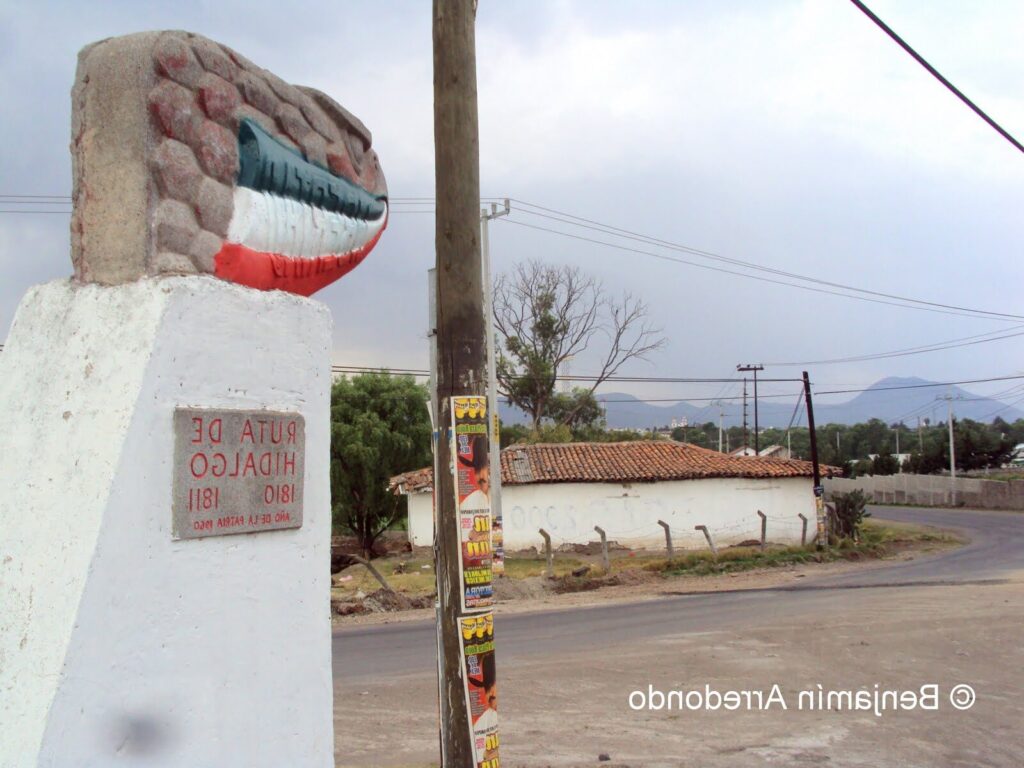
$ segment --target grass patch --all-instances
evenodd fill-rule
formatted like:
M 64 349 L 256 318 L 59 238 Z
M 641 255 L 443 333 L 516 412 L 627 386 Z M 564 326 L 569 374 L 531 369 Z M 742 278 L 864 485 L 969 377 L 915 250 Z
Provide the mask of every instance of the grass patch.
M 716 560 L 709 552 L 689 552 L 670 561 L 662 558 L 646 563 L 644 567 L 667 577 L 689 575 L 701 576 L 732 573 L 761 568 L 780 567 L 815 562 L 853 561 L 865 559 L 880 559 L 914 547 L 927 551 L 962 544 L 962 539 L 953 534 L 920 526 L 866 521 L 861 528 L 860 540 L 843 539 L 825 551 L 819 551 L 813 546 L 770 547 L 763 553 L 756 547 L 738 547 L 721 550 Z
M 885 558 L 910 549 L 926 552 L 961 544 L 965 541 L 954 534 L 924 526 L 866 520 L 862 527 L 860 541 L 843 540 L 825 552 L 819 552 L 812 546 L 770 546 L 764 553 L 757 547 L 731 547 L 720 550 L 717 560 L 707 551 L 686 551 L 670 561 L 661 553 L 638 551 L 611 551 L 610 572 L 605 573 L 599 556 L 554 553 L 555 591 L 583 591 L 618 582 L 620 575 L 645 571 L 667 576 L 711 576 L 764 568 L 783 567 L 808 563 Z M 436 591 L 433 562 L 429 554 L 393 554 L 374 560 L 374 565 L 380 570 L 394 590 L 408 597 L 423 597 Z M 362 565 L 354 565 L 334 577 L 351 576 L 347 581 L 338 581 L 332 592 L 335 598 L 352 599 L 359 591 L 368 594 L 377 590 L 380 585 Z M 506 579 L 519 580 L 544 576 L 547 566 L 544 555 L 510 553 L 505 559 Z M 582 576 L 574 577 L 570 574 L 586 564 L 591 569 Z
M 435 576 L 432 559 L 428 557 L 405 557 L 391 555 L 375 559 L 372 563 L 382 574 L 395 591 L 411 597 L 429 595 L 435 591 Z M 354 597 L 358 591 L 367 594 L 378 590 L 381 586 L 363 565 L 353 565 L 331 578 L 337 585 L 332 588 L 332 596 L 341 598 Z M 352 577 L 340 582 L 339 577 Z M 405 572 L 395 573 L 396 569 Z
M 697 552 L 687 553 L 670 561 L 664 558 L 645 564 L 643 568 L 669 576 L 696 575 L 700 576 L 738 572 L 758 568 L 777 567 L 814 561 L 823 562 L 827 559 L 812 548 L 796 547 L 771 548 L 764 552 L 757 548 L 730 548 L 720 551 L 717 560 L 708 552 Z
M 513 579 L 522 579 L 544 575 L 547 569 L 546 558 L 540 555 L 536 556 L 529 555 L 523 556 L 511 555 L 505 557 L 505 577 Z M 554 576 L 559 577 L 570 575 L 571 571 L 585 565 L 584 561 L 574 557 L 560 556 L 556 553 L 553 559 Z

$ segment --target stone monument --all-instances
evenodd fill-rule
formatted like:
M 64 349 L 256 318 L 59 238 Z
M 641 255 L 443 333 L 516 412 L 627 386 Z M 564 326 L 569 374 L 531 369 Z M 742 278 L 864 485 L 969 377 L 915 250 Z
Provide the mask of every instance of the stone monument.
M 389 216 L 385 182 L 366 127 L 326 94 L 288 84 L 230 49 L 198 35 L 174 31 L 144 33 L 101 41 L 81 51 L 72 98 L 73 212 L 71 226 L 73 279 L 34 287 L 23 297 L 0 360 L 0 399 L 7 422 L 0 457 L 5 477 L 0 512 L 0 766 L 107 766 L 333 766 L 330 588 L 329 420 L 331 321 L 326 307 L 307 297 L 357 266 L 381 237 Z

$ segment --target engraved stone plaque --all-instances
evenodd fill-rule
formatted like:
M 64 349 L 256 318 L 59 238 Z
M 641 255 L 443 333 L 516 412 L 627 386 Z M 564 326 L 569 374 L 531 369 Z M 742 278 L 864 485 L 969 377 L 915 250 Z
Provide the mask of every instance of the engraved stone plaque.
M 173 538 L 184 539 L 302 527 L 305 436 L 303 415 L 288 412 L 176 408 L 174 416 Z

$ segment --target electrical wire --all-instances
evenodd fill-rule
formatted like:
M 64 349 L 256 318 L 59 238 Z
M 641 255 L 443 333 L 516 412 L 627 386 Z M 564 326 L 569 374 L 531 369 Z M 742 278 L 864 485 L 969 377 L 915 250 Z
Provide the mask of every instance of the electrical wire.
M 824 365 L 866 361 L 906 356 L 961 347 L 1024 336 L 1024 328 L 1024 324 L 1008 329 L 1004 329 L 942 342 L 886 352 L 868 354 L 857 356 L 819 360 L 782 362 L 770 361 L 763 364 L 778 367 L 793 367 L 815 365 Z M 1018 330 L 1013 333 L 1004 333 L 1008 330 Z
M 732 378 L 670 377 L 613 375 L 602 379 L 602 381 L 636 383 L 696 383 L 709 384 L 722 383 L 726 384 L 741 383 L 744 379 Z M 389 373 L 419 376 L 427 376 L 430 372 L 426 369 L 417 369 L 409 367 L 363 366 L 336 364 L 331 367 L 336 372 L 351 372 L 355 373 L 385 371 Z M 556 381 L 570 382 L 574 381 L 585 382 L 593 382 L 598 380 L 598 376 L 582 374 L 554 376 Z M 802 379 L 788 378 L 763 378 L 758 381 L 770 383 L 788 383 L 800 381 Z M 524 375 L 510 377 L 519 380 L 531 378 Z
M 751 262 L 723 256 L 712 252 L 649 236 L 629 230 L 606 224 L 555 209 L 538 205 L 515 198 L 509 198 L 520 206 L 519 212 L 554 220 L 626 239 L 663 247 L 727 264 L 765 272 L 778 276 L 893 300 L 908 302 L 932 307 L 997 317 L 1016 319 L 1024 319 L 1024 315 L 1019 315 L 981 310 L 911 298 L 834 282 L 774 268 Z M 537 210 L 547 212 L 538 214 Z
M 1008 409 L 1024 402 L 1024 396 L 1018 399 L 980 417 L 980 420 L 984 421 Z
M 993 377 L 980 379 L 946 382 L 896 386 L 890 387 L 871 387 L 864 389 L 846 389 L 826 391 L 817 391 L 813 393 L 820 396 L 824 395 L 854 393 L 870 391 L 888 391 L 927 388 L 959 385 L 964 384 L 984 383 L 996 381 L 1002 381 L 1024 379 L 1024 375 L 1015 375 L 1013 376 Z
M 804 397 L 804 393 L 801 391 L 798 395 L 796 403 L 794 407 L 793 413 L 785 431 L 787 433 L 789 433 L 794 424 L 799 412 L 799 408 Z
M 516 211 L 616 237 L 685 253 L 732 266 L 740 267 L 811 284 L 803 285 L 776 280 L 672 257 L 662 254 L 631 248 L 570 233 L 511 220 L 503 216 L 499 221 L 550 233 L 696 267 L 761 281 L 849 298 L 896 306 L 963 316 L 1024 320 L 1024 315 L 982 310 L 913 298 L 844 284 L 765 266 L 757 263 L 723 256 L 719 254 L 647 235 L 534 203 L 517 198 L 506 199 L 517 204 Z M 421 206 L 434 204 L 436 199 L 427 197 L 389 197 L 391 204 Z M 35 199 L 65 199 L 69 201 L 71 197 L 34 195 L 0 195 L 0 202 L 4 197 Z M 393 208 L 394 213 L 423 213 L 428 211 Z M 506 198 L 483 197 L 481 203 L 502 201 Z M 837 289 L 833 291 L 814 287 L 814 285 Z M 852 295 L 838 291 L 846 291 L 861 295 Z
M 961 311 L 957 308 L 941 309 L 931 306 L 920 306 L 864 296 L 853 295 L 810 285 L 802 285 L 700 263 L 664 254 L 626 246 L 580 235 L 518 221 L 508 217 L 496 219 L 504 225 L 518 226 L 627 252 L 649 256 L 662 260 L 692 266 L 696 268 L 799 289 L 829 295 L 902 308 L 955 316 L 990 320 L 999 318 L 1014 319 L 1024 319 L 1024 315 L 1017 315 L 980 311 Z
M 894 31 L 865 5 L 861 0 L 850 0 L 859 9 L 932 75 L 989 125 L 1021 152 L 1024 152 L 1024 146 L 996 122 L 961 91 L 939 72 Z

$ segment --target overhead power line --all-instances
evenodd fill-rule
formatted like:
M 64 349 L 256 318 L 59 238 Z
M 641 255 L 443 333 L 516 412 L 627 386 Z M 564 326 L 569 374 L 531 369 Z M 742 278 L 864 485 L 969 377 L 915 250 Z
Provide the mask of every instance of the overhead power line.
M 963 384 L 982 383 L 1024 379 L 1024 375 L 1014 375 L 981 379 L 889 387 L 872 387 L 822 391 L 815 391 L 816 395 L 855 393 L 941 387 Z M 741 395 L 726 397 L 691 397 L 684 395 L 673 397 L 647 398 L 603 399 L 600 394 L 596 395 L 600 403 L 615 403 L 702 402 L 727 401 L 734 402 L 742 399 Z M 357 373 L 384 372 L 400 375 L 423 375 L 419 369 L 403 369 L 368 366 L 351 366 L 336 364 L 331 367 L 333 373 Z M 740 383 L 743 379 L 732 379 L 652 377 L 647 379 L 640 377 L 626 377 L 624 381 L 635 382 L 678 383 Z M 994 394 L 985 399 L 992 399 L 1021 389 L 1024 385 L 1018 385 Z M 781 398 L 792 397 L 791 393 L 760 394 L 761 398 Z M 897 420 L 901 420 L 917 412 L 932 406 L 931 402 L 914 409 Z M 800 381 L 796 379 L 766 379 L 762 381 L 785 382 Z M 1001 411 L 1016 404 L 1015 402 L 993 413 Z M 0 353 L 4 350 L 4 344 L 0 344 Z M 571 380 L 578 377 L 567 377 Z M 791 418 L 790 428 L 793 422 Z
M 1024 330 L 1012 333 L 1005 333 L 1006 330 L 1024 329 L 1024 325 L 998 331 L 994 331 L 942 342 L 886 352 L 820 360 L 779 362 L 768 362 L 764 364 L 779 367 L 837 364 L 899 357 L 968 346 L 1024 336 Z
M 998 381 L 1004 381 L 1024 379 L 1024 375 L 1015 375 L 1013 376 L 993 377 L 980 379 L 933 383 L 894 386 L 890 387 L 872 387 L 860 389 L 845 389 L 825 391 L 815 391 L 814 395 L 827 395 L 836 394 L 857 393 L 871 391 L 885 391 L 917 389 L 950 386 L 966 384 L 983 383 Z
M 512 197 L 513 202 L 523 206 L 556 215 L 552 216 L 521 208 L 521 212 L 550 219 L 628 239 L 661 246 L 671 250 L 679 251 L 727 264 L 764 272 L 782 277 L 883 298 L 919 304 L 939 308 L 990 315 L 996 317 L 1020 318 L 1024 320 L 1024 315 L 1015 315 L 968 308 L 917 299 L 830 281 L 783 270 L 718 254 L 624 229 L 517 199 Z
M 596 395 L 597 401 L 602 404 L 607 403 L 650 403 L 667 402 L 671 403 L 690 402 L 707 402 L 712 403 L 719 400 L 735 402 L 741 400 L 743 396 L 728 397 L 724 398 L 694 397 L 682 395 L 674 397 L 645 398 L 637 397 L 633 397 L 617 399 L 610 399 L 604 398 L 600 395 Z M 771 398 L 788 398 L 792 396 L 790 392 L 783 394 L 771 394 L 759 395 L 760 399 Z
M 859 0 L 850 0 L 856 6 L 899 45 L 922 66 L 990 126 L 1020 151 L 1024 153 L 1024 146 L 946 78 L 940 73 L 893 30 L 864 4 Z
M 723 384 L 740 383 L 744 380 L 737 378 L 674 377 L 673 377 L 615 375 L 610 377 L 603 378 L 603 381 L 633 383 L 678 383 Z M 358 373 L 383 372 L 398 375 L 428 376 L 430 372 L 424 369 L 406 368 L 390 368 L 386 366 L 356 366 L 337 364 L 332 366 L 332 372 Z M 579 374 L 554 376 L 556 381 L 568 381 L 591 382 L 596 381 L 599 377 L 593 375 Z M 770 383 L 793 382 L 800 380 L 792 378 L 763 378 L 759 381 Z M 518 379 L 525 379 L 530 377 L 524 375 L 510 377 Z
M 804 400 L 805 394 L 802 389 L 798 394 L 796 404 L 795 404 L 793 413 L 785 431 L 789 432 L 797 420 L 798 414 L 799 416 L 800 407 Z
M 1024 402 L 1024 396 L 1011 402 L 980 417 L 980 420 L 986 420 L 1008 409 Z
M 826 280 L 734 258 L 644 234 L 516 198 L 508 198 L 517 204 L 514 212 L 538 217 L 617 238 L 683 253 L 730 266 L 762 273 L 785 279 L 777 279 L 698 262 L 652 251 L 640 249 L 551 228 L 505 218 L 501 222 L 607 247 L 716 272 L 804 290 L 891 306 L 968 317 L 1007 320 L 1024 320 L 1024 315 L 985 310 L 924 300 Z M 391 213 L 429 213 L 433 211 L 407 207 L 433 205 L 434 197 L 391 197 Z M 0 195 L 0 204 L 32 204 L 8 201 L 3 198 L 71 200 L 66 196 L 18 195 Z M 0 213 L 37 213 L 42 211 L 0 209 Z M 480 198 L 483 203 L 504 198 Z
M 855 296 L 821 288 L 796 284 L 699 263 L 663 254 L 625 246 L 571 233 L 518 221 L 508 218 L 501 219 L 503 224 L 518 226 L 615 249 L 625 252 L 635 253 L 711 271 L 742 277 L 768 283 L 831 295 L 910 309 L 919 309 L 943 314 L 984 319 L 993 319 L 988 315 L 978 315 L 946 310 L 927 308 L 859 296 Z

